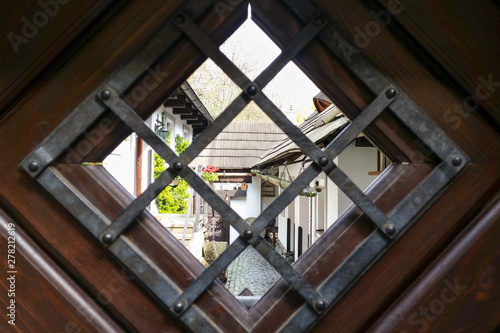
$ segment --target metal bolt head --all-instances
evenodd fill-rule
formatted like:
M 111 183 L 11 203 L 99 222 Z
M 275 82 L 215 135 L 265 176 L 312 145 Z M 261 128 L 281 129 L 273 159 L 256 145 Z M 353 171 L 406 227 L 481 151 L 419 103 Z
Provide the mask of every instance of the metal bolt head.
M 392 236 L 396 233 L 396 229 L 394 225 L 391 224 L 389 225 L 385 228 L 385 233 L 390 236 Z
M 391 99 L 395 97 L 396 95 L 396 90 L 393 88 L 391 88 L 387 90 L 385 94 L 388 99 Z
M 101 90 L 100 97 L 103 100 L 108 100 L 111 96 L 111 92 L 108 90 L 106 89 L 102 91 Z
M 320 311 L 324 310 L 326 306 L 326 304 L 324 300 L 318 300 L 315 305 L 316 309 Z
M 183 169 L 183 165 L 182 163 L 178 161 L 177 163 L 176 161 L 173 165 L 173 169 L 177 172 L 179 172 Z
M 180 25 L 184 24 L 186 20 L 184 15 L 180 14 L 178 14 L 175 18 L 175 23 L 179 25 Z
M 414 204 L 418 206 L 422 204 L 422 199 L 419 197 L 417 196 L 413 198 L 413 200 Z
M 40 167 L 40 166 L 38 162 L 39 161 L 31 161 L 28 166 L 29 171 L 34 172 L 38 171 Z
M 454 157 L 453 157 L 452 161 L 452 165 L 456 167 L 460 166 L 462 164 L 462 160 L 460 156 L 456 156 Z
M 328 158 L 325 156 L 321 157 L 318 161 L 320 166 L 324 167 L 325 166 L 328 164 Z
M 106 244 L 110 244 L 113 239 L 113 238 L 112 234 L 108 233 L 104 235 L 103 234 L 102 241 Z
M 253 236 L 253 232 L 250 230 L 246 230 L 243 232 L 243 236 L 246 240 L 250 240 Z
M 320 16 L 316 18 L 315 21 L 314 21 L 317 27 L 321 27 L 324 23 L 325 21 L 323 17 Z
M 184 310 L 184 306 L 182 302 L 179 302 L 175 304 L 173 308 L 176 313 L 179 313 L 183 311 Z
M 254 96 L 257 92 L 257 87 L 254 85 L 250 85 L 247 89 L 246 91 L 249 96 Z

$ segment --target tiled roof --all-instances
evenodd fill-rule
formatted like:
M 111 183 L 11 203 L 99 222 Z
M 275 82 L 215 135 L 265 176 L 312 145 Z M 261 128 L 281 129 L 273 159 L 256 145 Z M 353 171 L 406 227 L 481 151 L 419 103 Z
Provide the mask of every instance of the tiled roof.
M 327 138 L 339 133 L 349 122 L 336 106 L 332 104 L 326 109 L 320 113 L 314 113 L 299 126 L 300 130 L 312 141 L 319 144 L 320 143 Z M 282 159 L 287 156 L 296 153 L 301 153 L 300 149 L 290 138 L 286 137 L 283 141 L 264 154 L 257 165 L 260 166 Z
M 256 166 L 260 166 L 278 161 L 289 155 L 302 152 L 297 145 L 289 138 L 272 122 L 233 121 L 203 150 L 191 164 L 193 166 L 200 165 L 213 165 L 222 170 L 235 169 L 246 169 Z M 330 137 L 337 135 L 349 122 L 336 106 L 332 104 L 323 111 L 314 113 L 299 126 L 300 130 L 311 140 L 318 144 Z
M 257 122 L 253 121 L 233 121 L 205 148 L 191 164 L 192 166 L 199 165 L 213 165 L 221 169 L 242 169 L 249 168 L 256 164 L 260 161 L 260 157 L 264 154 L 271 148 L 275 146 L 285 138 L 285 134 L 272 122 L 268 121 Z

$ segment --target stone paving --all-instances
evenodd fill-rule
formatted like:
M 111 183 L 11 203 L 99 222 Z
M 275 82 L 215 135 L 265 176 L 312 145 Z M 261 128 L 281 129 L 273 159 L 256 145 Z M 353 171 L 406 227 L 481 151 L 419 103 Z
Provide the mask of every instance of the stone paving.
M 281 276 L 279 274 L 253 247 L 249 246 L 229 265 L 226 272 L 227 280 L 226 286 L 232 294 L 236 296 L 242 292 L 246 287 L 252 292 L 254 296 L 263 296 Z

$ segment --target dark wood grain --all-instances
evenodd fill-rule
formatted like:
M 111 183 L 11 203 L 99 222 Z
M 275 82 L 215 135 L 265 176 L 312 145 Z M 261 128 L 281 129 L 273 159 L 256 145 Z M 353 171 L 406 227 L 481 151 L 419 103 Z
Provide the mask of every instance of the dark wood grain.
M 469 221 L 485 202 L 489 200 L 499 185 L 500 164 L 493 168 L 476 165 L 470 168 L 425 214 L 418 219 L 413 227 L 407 231 L 367 273 L 341 300 L 315 328 L 319 332 L 326 332 L 332 327 L 339 327 L 340 331 L 351 332 L 364 332 L 368 327 L 394 300 L 406 287 L 444 248 Z M 494 179 L 494 184 L 489 183 L 489 179 Z
M 466 224 L 467 216 L 472 216 L 481 204 L 498 185 L 498 165 L 493 164 L 488 166 L 477 165 L 459 180 L 456 185 L 461 187 L 451 190 L 447 200 L 436 203 L 436 207 L 419 220 L 414 228 L 418 228 L 416 232 L 408 232 L 395 246 L 399 250 L 390 250 L 391 255 L 385 256 L 353 290 L 332 311 L 317 328 L 318 331 L 330 331 L 332 327 L 338 327 L 340 331 L 350 332 L 363 331 L 364 327 L 391 299 L 389 289 L 395 292 L 413 278 L 413 274 L 423 267 L 426 259 L 431 258 Z M 476 114 L 471 116 L 457 127 L 442 116 L 442 112 L 446 107 L 461 103 L 461 98 L 452 87 L 443 82 L 414 49 L 401 43 L 398 37 L 384 30 L 363 50 L 379 70 L 402 86 L 412 99 L 442 127 L 477 164 L 487 161 L 498 161 L 500 151 L 497 139 L 487 139 L 497 137 L 495 132 L 482 117 Z M 359 3 L 353 2 L 326 2 L 321 2 L 321 8 L 330 15 L 346 36 L 353 38 L 356 27 L 362 27 L 373 19 L 366 8 Z M 393 262 L 403 262 L 398 266 L 398 271 L 390 273 L 390 267 L 394 267 Z M 436 231 L 435 225 L 423 221 L 442 221 Z M 391 286 L 385 290 L 369 287 L 374 285 Z M 324 57 L 318 52 L 315 60 L 321 64 Z M 449 202 L 453 202 L 454 211 L 451 215 Z M 407 248 L 401 252 L 401 244 L 408 244 Z M 279 11 L 281 18 L 287 11 Z M 280 304 L 286 308 L 290 303 Z M 281 22 L 276 17 L 272 22 Z M 399 59 L 396 66 L 393 59 Z M 464 191 L 468 191 L 468 195 L 463 195 Z
M 437 332 L 493 332 L 500 323 L 500 288 L 497 287 L 500 282 L 500 245 L 498 241 L 500 237 L 500 195 L 496 195 L 481 213 L 433 263 L 402 295 L 379 319 L 369 331 L 374 332 L 426 331 Z
M 331 274 L 370 233 L 373 229 L 371 222 L 356 207 L 352 207 L 340 217 L 338 221 L 327 230 L 299 259 L 294 265 L 295 269 L 304 274 L 308 281 L 315 286 L 320 286 Z M 395 202 L 390 199 L 391 195 L 404 196 L 423 178 L 432 170 L 432 166 L 424 164 L 420 165 L 393 165 L 375 182 L 367 194 L 383 212 L 389 212 L 394 206 Z M 289 290 L 286 282 L 280 281 L 264 296 L 263 300 L 251 309 L 250 314 L 257 323 L 253 329 L 254 333 L 266 329 L 277 330 L 284 323 L 280 320 L 269 320 L 272 318 L 281 317 L 285 318 L 295 312 L 299 307 L 304 305 L 299 296 L 293 290 Z M 285 297 L 276 302 L 275 300 L 285 291 Z
M 500 34 L 496 33 L 500 30 L 500 12 L 498 6 L 492 1 L 484 0 L 472 2 L 466 0 L 441 3 L 438 10 L 428 10 L 435 4 L 430 1 L 411 1 L 401 0 L 402 10 L 401 15 L 394 16 L 394 21 L 401 25 L 421 46 L 449 75 L 462 93 L 462 97 L 471 101 L 474 109 L 487 115 L 495 123 L 497 130 L 500 123 L 500 93 L 499 89 L 500 73 L 498 62 L 500 58 Z M 450 118 L 460 115 L 454 110 L 448 114 Z M 379 1 L 383 6 L 387 6 L 389 1 Z M 476 99 L 473 103 L 472 98 Z
M 65 332 L 88 331 L 111 332 L 123 332 L 85 291 L 80 288 L 25 232 L 22 228 L 0 208 L 0 245 L 2 249 L 7 249 L 7 240 L 10 236 L 9 244 L 14 244 L 15 252 L 13 256 L 15 263 L 15 268 L 7 269 L 7 254 L 3 260 L 3 269 L 17 272 L 6 276 L 14 276 L 14 280 L 1 279 L 0 286 L 2 294 L 0 300 L 3 310 L 11 305 L 11 300 L 15 300 L 15 318 L 3 318 L 0 322 L 0 331 L 5 332 Z M 8 320 L 12 321 L 15 325 L 8 324 Z M 7 293 L 13 296 L 7 298 Z M 12 288 L 10 281 L 14 282 Z
M 480 103 L 482 112 L 469 113 L 463 103 L 467 95 L 475 94 L 479 75 L 497 80 L 498 36 L 498 15 L 486 1 L 478 1 L 474 9 L 465 1 L 440 6 L 403 0 L 404 9 L 387 28 L 383 28 L 362 48 L 362 52 L 381 73 L 398 84 L 457 144 L 470 158 L 469 168 L 456 179 L 415 223 L 336 305 L 327 311 L 312 330 L 319 332 L 359 332 L 391 329 L 394 319 L 402 319 L 394 329 L 410 329 L 404 316 L 413 314 L 413 309 L 428 305 L 443 288 L 441 282 L 459 276 L 470 288 L 431 323 L 439 332 L 463 329 L 492 330 L 498 323 L 498 315 L 486 317 L 490 308 L 498 314 L 499 295 L 492 285 L 498 271 L 498 203 L 483 208 L 500 189 L 500 138 L 493 125 L 499 119 L 497 90 Z M 22 280 L 30 282 L 20 300 L 23 307 L 23 332 L 57 330 L 66 318 L 89 326 L 74 309 L 73 297 L 81 294 L 90 310 L 95 308 L 100 327 L 88 327 L 88 331 L 114 331 L 103 327 L 109 324 L 131 332 L 181 331 L 182 327 L 135 281 L 122 280 L 123 270 L 86 231 L 32 179 L 18 168 L 19 163 L 38 144 L 107 77 L 137 51 L 155 30 L 181 8 L 188 10 L 203 4 L 199 1 L 131 1 L 114 2 L 115 10 L 104 14 L 111 2 L 90 2 L 80 7 L 67 4 L 54 20 L 53 30 L 41 30 L 39 39 L 31 41 L 32 54 L 12 55 L 9 44 L 1 44 L 0 53 L 6 69 L 1 75 L 0 96 L 0 205 L 49 257 L 46 265 L 23 264 Z M 386 213 L 426 175 L 435 167 L 433 158 L 420 154 L 414 138 L 398 120 L 385 112 L 366 133 L 397 164 L 386 171 L 368 193 Z M 224 331 L 276 331 L 305 303 L 284 281 L 279 281 L 249 313 L 216 281 L 195 304 Z M 370 222 L 355 209 L 350 209 L 294 266 L 313 286 L 319 286 L 372 229 Z M 351 118 L 357 115 L 374 96 L 316 39 L 297 57 L 296 62 Z M 148 214 L 144 212 L 126 234 L 134 243 L 141 244 L 151 260 L 169 275 L 176 286 L 183 290 L 202 271 L 201 265 Z M 60 165 L 55 168 L 110 219 L 114 219 L 132 199 L 101 167 Z M 159 59 L 160 67 L 172 74 L 136 108 L 144 118 L 206 58 L 201 51 L 184 37 Z M 346 1 L 314 0 L 320 11 L 349 39 L 354 41 L 360 30 L 378 20 L 369 12 L 375 8 L 365 0 Z M 280 1 L 253 1 L 254 19 L 280 45 L 286 45 L 305 25 Z M 237 8 L 223 17 L 211 6 L 195 20 L 217 43 L 221 43 L 245 18 L 247 4 L 238 2 Z M 115 117 L 105 115 L 117 127 L 76 160 L 100 161 L 130 132 Z M 24 2 L 2 4 L 6 30 L 15 30 L 22 17 L 36 13 L 38 4 Z M 51 269 L 74 282 L 70 288 L 62 289 L 42 275 L 42 269 Z M 39 277 L 42 281 L 39 293 L 53 301 L 47 308 L 34 298 L 37 284 L 31 280 Z M 105 295 L 111 286 L 122 281 L 122 292 Z M 468 322 L 446 320 L 467 315 L 474 317 Z M 52 322 L 46 314 L 53 309 L 56 316 Z M 378 1 L 378 6 L 387 6 L 386 1 Z M 0 303 L 6 304 L 3 294 Z
M 1 187 L 0 200 L 21 225 L 29 231 L 34 239 L 45 248 L 54 259 L 61 266 L 94 298 L 109 287 L 110 281 L 116 281 L 116 277 L 121 275 L 122 269 L 98 247 L 96 242 L 89 238 L 68 213 L 50 197 L 43 199 L 46 194 L 37 183 L 21 171 L 18 166 L 22 159 L 104 79 L 109 73 L 120 65 L 127 56 L 141 45 L 147 35 L 156 29 L 157 25 L 176 10 L 181 2 L 158 3 L 145 3 L 139 1 L 131 2 L 121 11 L 115 14 L 113 20 L 108 20 L 88 37 L 98 36 L 77 47 L 81 53 L 74 53 L 72 61 L 64 63 L 50 73 L 44 73 L 44 80 L 27 94 L 12 110 L 9 116 L 0 123 L 2 138 L 0 145 L 2 149 L 9 156 L 1 160 Z M 179 326 L 165 315 L 164 309 L 143 292 L 136 283 L 131 282 L 127 284 L 124 292 L 111 303 L 103 304 L 106 309 L 123 328 L 130 331 L 149 331 L 154 327 L 172 331 L 179 330 Z M 33 205 L 26 205 L 27 201 L 37 203 Z M 9 138 L 17 138 L 14 144 Z
M 0 4 L 0 13 L 2 24 L 0 48 L 0 62 L 2 66 L 0 73 L 0 116 L 7 111 L 13 102 L 27 92 L 32 84 L 43 76 L 50 67 L 55 65 L 63 54 L 68 51 L 79 39 L 84 37 L 88 30 L 93 28 L 101 15 L 112 10 L 113 5 L 117 5 L 119 1 L 87 1 L 83 3 L 60 1 L 43 1 L 39 2 L 27 1 L 11 2 L 5 1 Z
M 125 234 L 151 261 L 168 276 L 173 284 L 181 290 L 185 289 L 200 275 L 204 268 L 179 241 L 168 231 L 149 213 L 143 212 Z M 66 181 L 86 197 L 91 198 L 91 204 L 111 220 L 115 219 L 133 199 L 129 193 L 116 182 L 102 166 L 91 166 L 59 165 L 57 168 Z M 227 330 L 243 331 L 242 323 L 246 321 L 246 310 L 234 297 L 230 295 L 226 288 L 216 281 L 206 293 L 196 302 L 211 319 L 217 322 L 222 329 Z M 120 301 L 117 296 L 113 303 L 119 303 Z

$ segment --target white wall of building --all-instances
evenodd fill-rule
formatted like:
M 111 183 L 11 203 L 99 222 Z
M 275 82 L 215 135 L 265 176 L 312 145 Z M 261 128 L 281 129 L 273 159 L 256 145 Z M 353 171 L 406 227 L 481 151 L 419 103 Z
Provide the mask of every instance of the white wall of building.
M 357 147 L 352 143 L 335 159 L 335 163 L 363 192 L 377 177 L 367 173 L 376 170 L 376 148 L 372 147 Z M 325 191 L 326 219 L 325 231 L 335 223 L 335 222 L 353 202 L 327 177 L 327 185 Z
M 259 216 L 261 212 L 261 179 L 257 177 L 252 177 L 252 183 L 247 184 L 247 197 L 235 197 L 231 198 L 230 206 L 241 218 L 245 219 L 251 217 L 255 218 Z M 230 244 L 238 238 L 239 234 L 233 227 L 230 227 Z
M 348 208 L 351 203 L 350 199 L 322 172 L 317 178 L 324 179 L 325 188 L 321 189 L 317 196 L 311 200 L 310 198 L 300 196 L 294 199 L 293 204 L 288 206 L 284 213 L 279 215 L 278 222 L 278 237 L 286 247 L 287 231 L 287 219 L 290 218 L 292 225 L 294 225 L 291 236 L 293 240 L 293 249 L 296 259 L 298 256 L 298 234 L 299 226 L 302 227 L 303 234 L 302 243 L 302 254 L 308 249 L 309 243 L 308 237 L 312 225 L 311 243 L 313 243 L 319 238 L 316 230 L 321 229 L 326 230 L 333 225 L 340 215 Z M 375 180 L 376 176 L 369 176 L 368 172 L 376 170 L 376 148 L 372 147 L 356 147 L 352 142 L 334 161 L 339 168 L 352 179 L 355 184 L 363 191 Z M 301 162 L 287 167 L 292 179 L 295 179 L 302 167 Z M 284 167 L 280 167 L 280 174 L 281 176 Z M 285 171 L 285 178 L 288 179 L 288 175 Z M 315 186 L 314 180 L 310 185 Z M 304 165 L 307 168 L 309 164 Z M 313 208 L 311 212 L 311 203 Z
M 111 174 L 131 195 L 135 195 L 135 170 L 136 148 L 136 134 L 131 134 L 128 138 L 123 141 L 113 152 L 104 159 L 103 164 L 104 166 Z
M 376 179 L 376 176 L 368 175 L 368 172 L 376 170 L 376 148 L 372 147 L 355 147 L 355 143 L 351 143 L 339 156 L 338 163 L 339 168 L 363 191 Z M 352 202 L 341 190 L 338 196 L 338 209 L 340 213 L 346 210 Z

